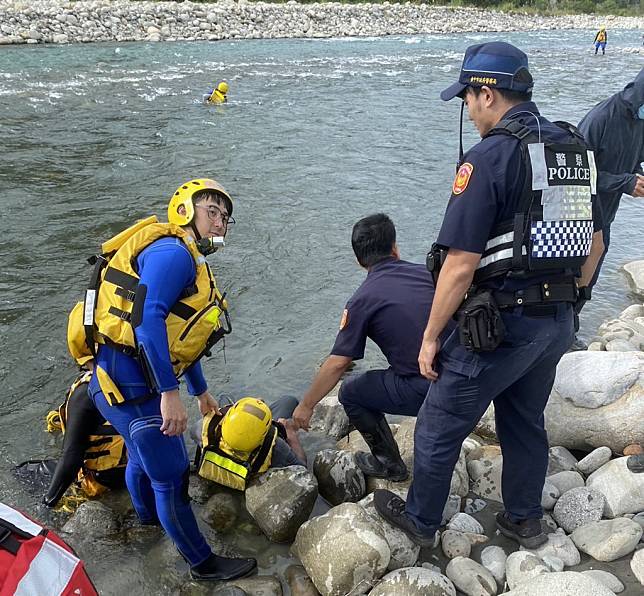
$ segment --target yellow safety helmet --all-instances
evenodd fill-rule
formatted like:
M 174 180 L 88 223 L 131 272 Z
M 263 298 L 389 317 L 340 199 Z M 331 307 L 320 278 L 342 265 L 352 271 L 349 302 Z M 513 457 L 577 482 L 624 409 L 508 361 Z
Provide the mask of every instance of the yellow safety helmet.
M 605 25 L 601 25 L 603 26 L 600 26 L 600 30 L 602 30 L 602 31 L 606 29 Z
M 187 225 L 194 219 L 194 205 L 192 200 L 195 194 L 201 191 L 208 190 L 213 190 L 224 198 L 229 215 L 232 215 L 233 207 L 232 199 L 223 186 L 213 179 L 207 179 L 203 178 L 189 181 L 179 187 L 174 194 L 171 199 L 168 206 L 168 222 L 181 226 Z M 178 208 L 183 205 L 185 209 L 185 215 L 179 214 Z
M 258 448 L 264 440 L 271 426 L 272 418 L 271 411 L 265 402 L 257 398 L 245 397 L 233 405 L 226 413 L 221 423 L 221 437 L 228 447 L 234 450 L 248 453 Z
M 217 86 L 217 90 L 224 95 L 228 93 L 229 87 L 228 83 L 224 81 L 221 81 Z

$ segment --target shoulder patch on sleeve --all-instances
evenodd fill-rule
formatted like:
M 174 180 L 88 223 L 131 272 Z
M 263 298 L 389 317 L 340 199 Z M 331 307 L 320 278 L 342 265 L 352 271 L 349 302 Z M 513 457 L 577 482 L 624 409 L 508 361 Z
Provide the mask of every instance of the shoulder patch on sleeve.
M 454 195 L 458 195 L 465 191 L 468 185 L 470 179 L 473 172 L 474 166 L 468 162 L 464 162 L 460 167 L 456 175 L 453 185 L 452 192 Z
M 348 309 L 345 308 L 343 311 L 340 324 L 340 331 L 341 331 L 347 326 L 348 322 L 348 317 L 349 313 Z

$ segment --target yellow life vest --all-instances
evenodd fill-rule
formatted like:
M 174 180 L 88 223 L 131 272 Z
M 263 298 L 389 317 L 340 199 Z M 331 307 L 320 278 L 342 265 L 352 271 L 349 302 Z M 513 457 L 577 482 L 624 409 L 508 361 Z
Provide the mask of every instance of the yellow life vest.
M 279 434 L 278 426 L 273 422 L 262 444 L 255 450 L 248 454 L 237 452 L 227 447 L 221 436 L 221 429 L 220 422 L 224 416 L 210 412 L 204 417 L 202 425 L 202 444 L 197 453 L 197 463 L 198 474 L 204 478 L 237 490 L 244 491 L 248 482 L 253 476 L 263 473 L 269 469 L 271 463 L 272 453 Z
M 86 495 L 91 497 L 102 493 L 106 488 L 101 482 L 101 473 L 109 471 L 113 473 L 119 471 L 124 472 L 127 461 L 127 451 L 123 439 L 109 422 L 105 421 L 102 426 L 89 436 L 89 445 L 85 452 L 83 464 L 77 480 L 81 488 Z M 48 432 L 60 431 L 64 434 L 67 421 L 67 410 L 69 406 L 70 399 L 79 399 L 74 397 L 76 390 L 83 384 L 89 384 L 92 377 L 92 372 L 85 372 L 77 377 L 68 391 L 64 402 L 55 410 L 50 411 L 46 418 Z
M 212 93 L 209 97 L 207 101 L 210 103 L 219 104 L 224 103 L 228 100 L 225 94 L 221 93 L 218 89 L 214 89 Z
M 602 30 L 601 30 L 597 33 L 596 37 L 596 41 L 602 43 L 606 41 L 606 32 Z
M 138 358 L 134 329 L 140 321 L 146 292 L 137 289 L 140 278 L 135 268 L 137 255 L 155 241 L 165 237 L 177 237 L 183 242 L 194 259 L 196 267 L 195 285 L 186 291 L 171 308 L 166 321 L 169 350 L 174 373 L 178 377 L 210 350 L 214 344 L 230 331 L 227 304 L 219 290 L 204 256 L 200 254 L 192 237 L 179 226 L 168 223 L 160 223 L 152 216 L 135 224 L 103 244 L 99 255 L 92 260 L 95 267 L 84 301 L 77 303 L 71 313 L 68 328 L 68 346 L 73 357 L 80 363 L 95 352 L 97 344 L 107 344 Z M 96 367 L 97 378 L 109 404 L 122 403 L 124 399 L 116 385 L 103 369 Z M 142 361 L 144 372 L 147 368 Z

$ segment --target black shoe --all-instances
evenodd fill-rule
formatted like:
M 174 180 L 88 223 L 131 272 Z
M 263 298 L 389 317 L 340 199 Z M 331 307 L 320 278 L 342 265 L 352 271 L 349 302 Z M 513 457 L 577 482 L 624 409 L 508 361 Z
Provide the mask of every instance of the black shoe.
M 434 548 L 438 545 L 439 537 L 438 532 L 429 533 L 419 530 L 415 524 L 405 513 L 405 501 L 390 491 L 378 489 L 374 493 L 374 502 L 375 508 L 378 512 L 387 522 L 400 529 L 413 541 L 419 546 L 424 547 Z
M 257 568 L 257 561 L 253 558 L 231 558 L 219 556 L 213 553 L 210 557 L 203 562 L 190 568 L 190 576 L 193 580 L 202 581 L 216 581 L 237 579 L 245 577 L 255 572 Z
M 638 454 L 636 455 L 632 455 L 628 457 L 627 462 L 627 466 L 630 471 L 634 473 L 644 473 L 644 454 Z
M 501 512 L 496 514 L 496 526 L 503 535 L 516 541 L 522 546 L 528 549 L 535 549 L 547 542 L 548 538 L 542 527 L 541 519 L 533 519 L 523 520 L 516 523 L 511 521 L 508 516 L 507 512 Z
M 357 452 L 355 455 L 356 464 L 366 476 L 378 478 L 383 478 L 395 482 L 400 482 L 406 480 L 409 476 L 408 470 L 404 462 L 393 462 L 390 466 L 386 466 L 370 453 L 362 452 Z
M 395 481 L 401 481 L 406 479 L 408 475 L 407 467 L 402 459 L 396 442 L 392 432 L 384 416 L 374 414 L 366 411 L 357 416 L 353 417 L 351 421 L 360 433 L 371 450 L 371 454 L 362 453 L 356 455 L 356 463 L 365 475 L 380 478 L 385 478 Z

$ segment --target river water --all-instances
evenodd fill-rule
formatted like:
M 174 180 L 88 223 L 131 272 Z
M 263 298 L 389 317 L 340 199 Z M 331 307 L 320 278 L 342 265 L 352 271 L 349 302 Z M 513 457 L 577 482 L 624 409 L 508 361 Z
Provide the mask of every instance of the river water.
M 229 235 L 226 249 L 211 258 L 221 287 L 228 292 L 235 331 L 204 368 L 213 392 L 262 396 L 270 401 L 285 393 L 300 395 L 332 344 L 345 301 L 365 276 L 355 263 L 350 246 L 351 225 L 360 217 L 380 210 L 389 213 L 396 222 L 402 257 L 421 261 L 438 231 L 450 190 L 458 148 L 458 104 L 440 102 L 438 92 L 456 79 L 465 46 L 499 37 L 493 33 L 363 39 L 230 41 L 211 43 L 111 44 L 3 48 L 0 52 L 0 199 L 4 232 L 0 240 L 0 443 L 1 499 L 35 512 L 35 499 L 7 473 L 12 465 L 28 458 L 54 455 L 58 447 L 43 430 L 43 417 L 51 406 L 60 402 L 75 372 L 65 345 L 66 315 L 81 293 L 90 271 L 84 260 L 106 239 L 138 218 L 154 213 L 164 218 L 167 201 L 177 186 L 187 179 L 206 176 L 219 179 L 234 196 L 236 225 Z M 589 108 L 633 79 L 644 63 L 641 56 L 619 51 L 640 44 L 641 31 L 612 31 L 606 57 L 592 55 L 591 30 L 503 34 L 529 54 L 536 83 L 534 96 L 545 116 L 577 122 Z M 626 197 L 613 227 L 611 250 L 593 300 L 582 315 L 582 337 L 590 338 L 603 319 L 614 316 L 631 301 L 619 265 L 642 256 L 642 204 Z M 126 557 L 95 545 L 81 554 L 87 558 L 103 593 L 117 593 L 109 567 Z M 150 572 L 145 582 L 121 573 L 118 590 L 164 594 L 163 582 Z M 204 107 L 200 98 L 220 78 L 230 82 L 229 104 L 219 107 Z M 263 545 L 262 570 L 273 569 L 285 552 Z M 376 350 L 371 348 L 359 370 L 382 362 Z M 465 123 L 465 147 L 478 140 L 472 125 Z M 140 561 L 144 555 L 135 549 L 126 555 Z M 149 557 L 143 566 L 155 568 Z

